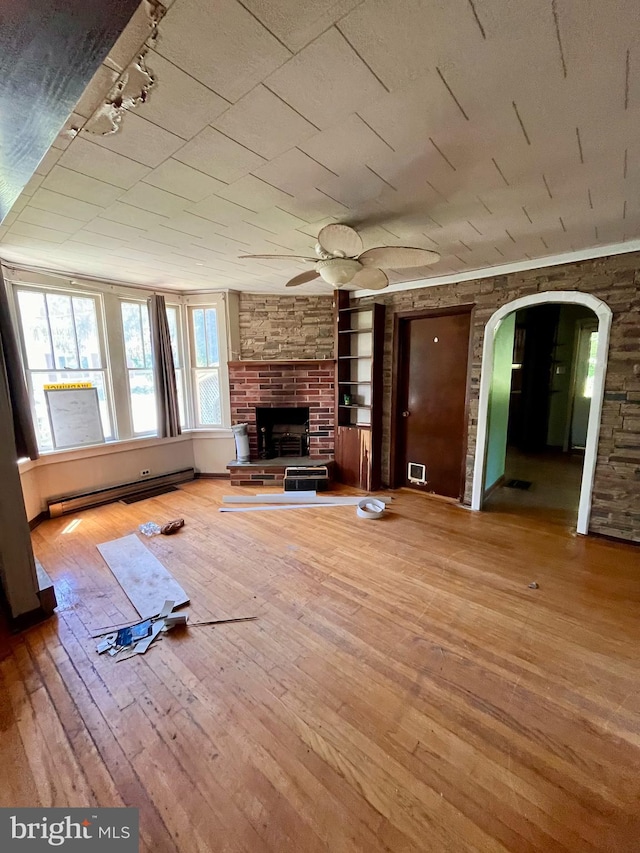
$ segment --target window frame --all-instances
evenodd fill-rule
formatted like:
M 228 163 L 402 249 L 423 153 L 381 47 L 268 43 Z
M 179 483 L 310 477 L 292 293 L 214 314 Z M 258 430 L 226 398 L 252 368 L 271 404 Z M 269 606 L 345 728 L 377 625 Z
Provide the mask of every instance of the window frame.
M 154 386 L 154 410 L 155 408 L 155 390 L 153 358 L 153 350 L 151 340 L 151 313 L 148 299 L 124 296 L 118 296 L 119 305 L 120 331 L 122 339 L 122 347 L 124 355 L 124 374 L 126 378 L 130 434 L 131 438 L 148 438 L 157 436 L 157 415 L 155 429 L 148 431 L 136 431 L 135 427 L 131 388 L 131 375 L 132 371 L 150 372 Z M 124 321 L 121 307 L 125 304 L 137 305 L 141 310 L 146 308 L 149 331 L 149 345 L 150 367 L 129 367 L 127 359 Z M 141 331 L 143 347 L 144 349 L 144 334 L 141 321 Z
M 25 282 L 12 282 L 11 293 L 14 324 L 17 335 L 31 414 L 39 452 L 43 454 L 60 452 L 71 448 L 41 447 L 33 379 L 34 374 L 62 374 L 69 377 L 72 382 L 76 374 L 101 373 L 103 377 L 106 404 L 111 430 L 111 438 L 105 438 L 104 444 L 109 445 L 119 440 L 113 393 L 111 363 L 105 325 L 105 310 L 102 294 L 87 288 L 70 287 L 36 284 Z M 97 331 L 102 367 L 98 368 L 30 368 L 28 351 L 19 296 L 19 292 L 30 292 L 44 296 L 47 313 L 47 323 L 52 355 L 55 362 L 55 351 L 48 306 L 46 300 L 47 295 L 65 296 L 71 300 L 75 297 L 91 299 L 95 305 Z M 74 335 L 77 348 L 77 331 L 74 317 Z M 79 383 L 87 379 L 75 378 Z
M 224 292 L 219 294 L 197 294 L 185 296 L 185 328 L 188 340 L 189 366 L 189 382 L 191 398 L 191 419 L 192 429 L 198 431 L 215 431 L 230 428 L 231 420 L 228 363 L 229 337 L 227 303 Z M 193 310 L 211 308 L 216 309 L 217 319 L 218 351 L 219 363 L 217 368 L 219 381 L 221 420 L 221 424 L 202 424 L 199 420 L 197 410 L 197 395 L 195 378 L 197 371 L 208 370 L 215 370 L 216 368 L 200 368 L 196 367 L 195 348 L 195 338 L 193 320 Z
M 211 293 L 189 293 L 155 290 L 164 295 L 168 306 L 177 309 L 178 350 L 183 380 L 184 419 L 183 432 L 220 433 L 229 429 L 231 424 L 228 360 L 228 353 L 232 350 L 236 358 L 239 347 L 237 328 L 237 294 L 220 291 Z M 127 370 L 120 302 L 148 302 L 152 290 L 118 283 L 96 282 L 86 279 L 75 281 L 69 276 L 59 276 L 13 267 L 4 267 L 11 316 L 18 339 L 24 374 L 28 376 L 26 344 L 18 305 L 17 290 L 28 290 L 43 294 L 52 292 L 69 297 L 84 296 L 91 298 L 97 307 L 98 333 L 104 366 L 101 371 L 105 379 L 105 392 L 113 437 L 103 444 L 91 446 L 108 452 L 109 447 L 132 441 L 152 441 L 157 438 L 157 433 L 136 434 L 133 430 L 128 381 L 123 376 Z M 211 307 L 217 310 L 220 398 L 222 423 L 217 425 L 196 424 L 195 389 L 193 384 L 192 339 L 190 307 Z M 40 449 L 40 455 L 48 457 L 63 453 L 66 458 L 75 453 L 86 455 L 88 447 L 61 449 Z M 37 426 L 32 385 L 28 383 L 29 402 L 35 427 Z

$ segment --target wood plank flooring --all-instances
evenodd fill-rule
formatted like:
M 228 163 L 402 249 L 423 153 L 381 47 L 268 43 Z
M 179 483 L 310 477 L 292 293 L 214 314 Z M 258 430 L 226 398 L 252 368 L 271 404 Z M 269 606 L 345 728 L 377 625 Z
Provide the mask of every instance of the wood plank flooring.
M 60 607 L 54 619 L 17 637 L 4 637 L 0 665 L 0 806 L 138 806 L 143 850 L 227 853 L 410 853 L 640 851 L 640 552 L 637 547 L 572 535 L 561 523 L 494 512 L 480 514 L 403 490 L 383 521 L 358 520 L 353 507 L 223 515 L 216 511 L 229 483 L 200 480 L 169 494 L 129 506 L 116 504 L 45 522 L 33 534 L 35 552 L 55 582 Z M 96 653 L 90 631 L 135 617 L 134 611 L 94 546 L 134 531 L 144 521 L 164 522 L 178 515 L 187 521 L 180 534 L 143 540 L 191 596 L 191 620 L 258 615 L 256 622 L 197 628 L 167 636 L 144 655 L 118 664 Z

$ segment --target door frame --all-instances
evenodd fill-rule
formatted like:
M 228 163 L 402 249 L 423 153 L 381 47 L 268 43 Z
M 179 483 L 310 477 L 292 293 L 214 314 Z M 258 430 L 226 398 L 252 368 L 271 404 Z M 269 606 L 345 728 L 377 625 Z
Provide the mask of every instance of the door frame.
M 483 487 L 487 454 L 489 401 L 493 377 L 494 343 L 496 332 L 503 319 L 511 313 L 531 306 L 551 303 L 578 304 L 591 309 L 598 319 L 598 342 L 593 391 L 590 408 L 576 529 L 579 534 L 588 534 L 594 478 L 603 402 L 612 315 L 612 311 L 606 303 L 591 294 L 575 291 L 549 291 L 518 298 L 500 307 L 491 317 L 485 326 L 479 398 L 477 432 L 471 506 L 472 510 L 481 510 L 485 496 Z
M 461 305 L 445 306 L 429 309 L 415 309 L 394 313 L 390 432 L 390 488 L 397 488 L 404 485 L 404 467 L 399 458 L 402 448 L 400 420 L 402 415 L 398 407 L 401 396 L 400 387 L 405 388 L 405 377 L 402 373 L 405 352 L 407 323 L 412 320 L 469 313 L 469 344 L 467 358 L 467 370 L 465 392 L 465 406 L 460 496 L 459 500 L 463 499 L 466 477 L 466 463 L 468 444 L 469 411 L 470 401 L 470 385 L 473 344 L 473 324 L 475 307 L 475 303 L 466 303 Z

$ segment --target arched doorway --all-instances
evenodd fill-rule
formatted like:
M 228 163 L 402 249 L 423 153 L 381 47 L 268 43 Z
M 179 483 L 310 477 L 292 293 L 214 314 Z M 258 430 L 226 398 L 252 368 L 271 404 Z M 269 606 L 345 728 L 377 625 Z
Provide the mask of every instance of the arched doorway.
M 535 294 L 517 299 L 504 305 L 493 314 L 485 328 L 479 401 L 476 451 L 471 505 L 473 510 L 481 510 L 485 497 L 485 478 L 489 433 L 489 416 L 490 402 L 494 380 L 494 361 L 497 335 L 503 322 L 520 310 L 534 306 L 556 303 L 583 306 L 593 311 L 598 323 L 597 347 L 595 357 L 595 366 L 586 434 L 585 447 L 576 528 L 578 533 L 586 534 L 588 530 L 602 407 L 612 313 L 610 308 L 603 301 L 592 295 L 573 291 L 555 291 Z

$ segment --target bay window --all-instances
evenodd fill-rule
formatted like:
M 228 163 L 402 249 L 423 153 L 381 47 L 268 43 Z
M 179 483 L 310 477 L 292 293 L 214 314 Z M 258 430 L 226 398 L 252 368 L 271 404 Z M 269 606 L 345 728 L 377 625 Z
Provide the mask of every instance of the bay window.
M 97 389 L 101 421 L 106 442 L 153 436 L 157 431 L 157 421 L 149 307 L 145 291 L 105 285 L 59 286 L 13 281 L 13 297 L 25 371 L 40 451 L 55 451 L 45 396 L 45 386 L 53 384 L 89 383 Z M 229 422 L 225 299 L 222 295 L 182 297 L 172 294 L 172 303 L 166 306 L 176 379 L 181 427 L 185 428 L 217 429 Z

